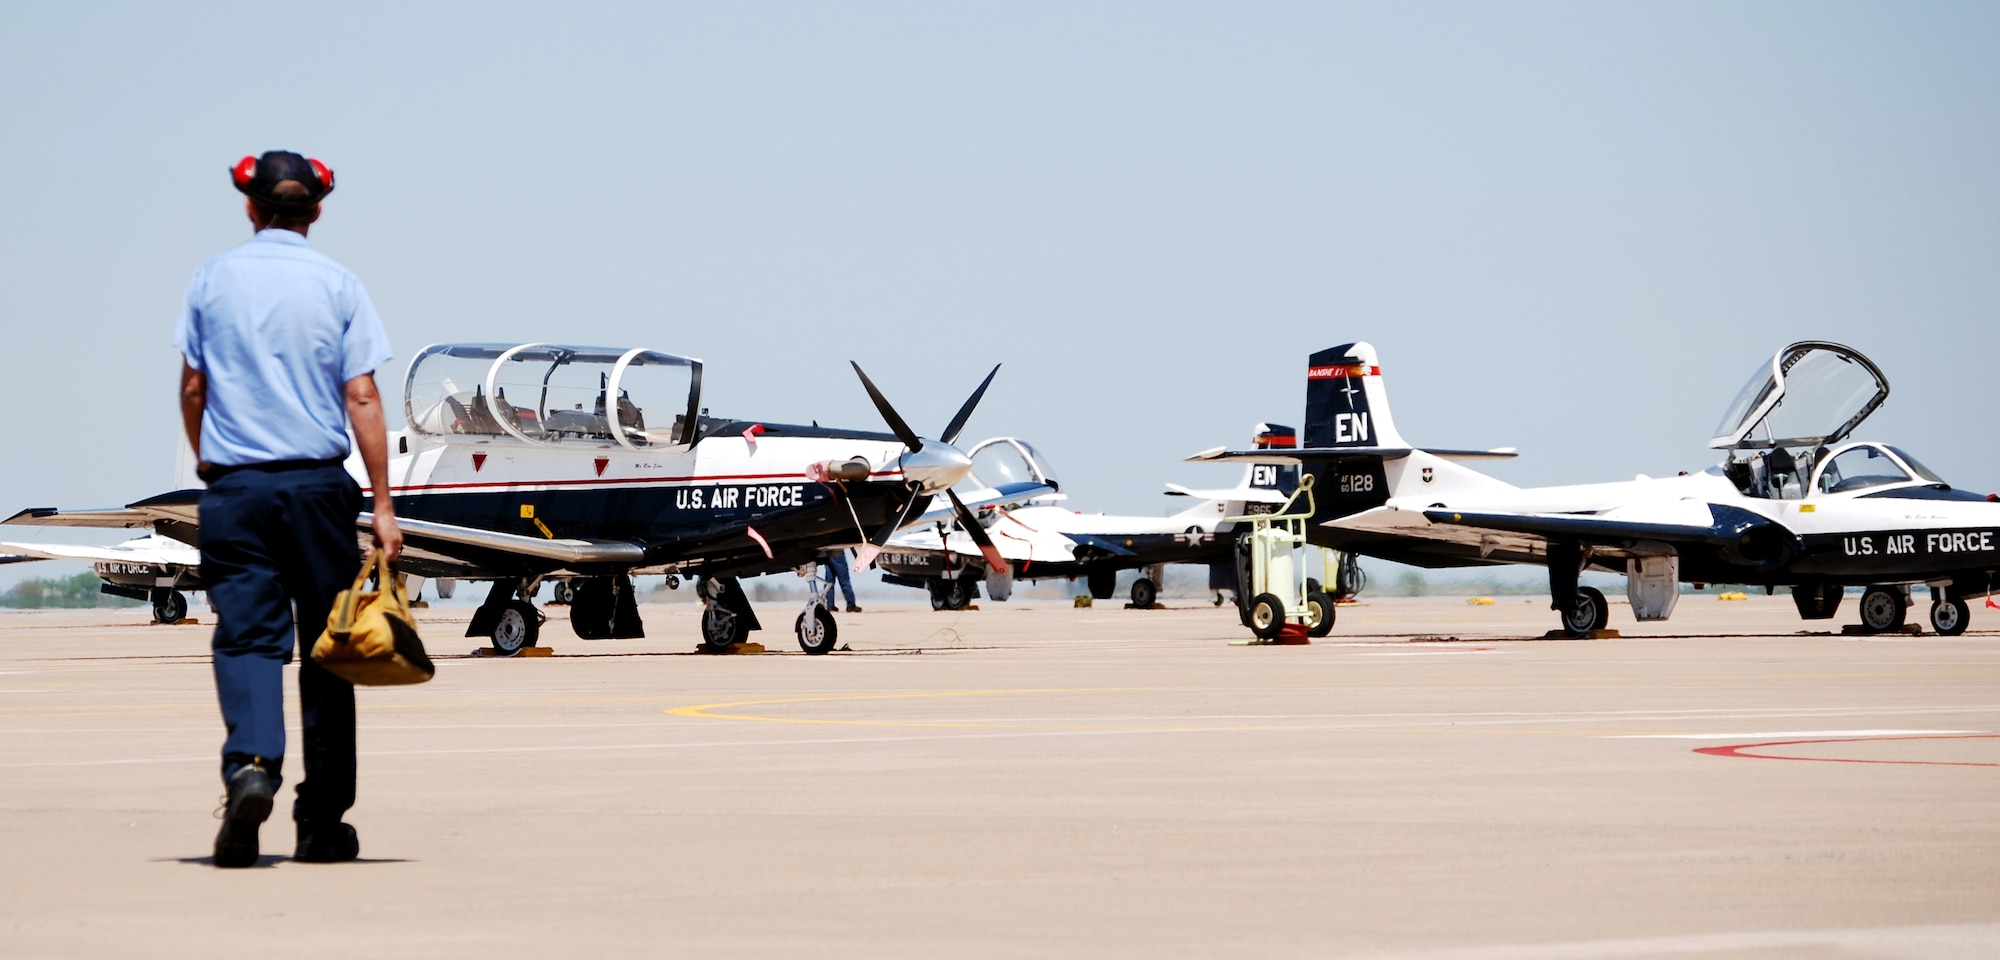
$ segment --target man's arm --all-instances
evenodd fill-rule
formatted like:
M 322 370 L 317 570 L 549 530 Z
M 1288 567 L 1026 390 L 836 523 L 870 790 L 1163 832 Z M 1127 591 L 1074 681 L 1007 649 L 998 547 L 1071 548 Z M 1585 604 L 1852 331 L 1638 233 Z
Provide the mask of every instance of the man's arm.
M 205 374 L 192 368 L 184 360 L 180 389 L 180 404 L 184 427 L 197 463 L 197 475 L 206 473 L 206 464 L 201 461 L 201 436 L 206 400 L 206 379 Z
M 395 520 L 387 470 L 387 451 L 386 428 L 379 395 L 372 372 L 352 378 L 345 385 L 345 398 L 348 415 L 370 483 L 374 498 L 372 509 L 375 546 L 386 551 L 391 562 L 399 558 L 403 544 L 403 537 Z

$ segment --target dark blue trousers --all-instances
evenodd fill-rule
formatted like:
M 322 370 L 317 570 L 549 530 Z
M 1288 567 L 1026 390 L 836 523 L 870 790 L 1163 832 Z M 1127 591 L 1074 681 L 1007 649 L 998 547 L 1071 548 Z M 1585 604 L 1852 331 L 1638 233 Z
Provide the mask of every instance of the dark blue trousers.
M 293 658 L 295 638 L 306 654 L 324 628 L 336 594 L 350 586 L 361 564 L 355 522 L 362 500 L 359 487 L 338 464 L 294 463 L 237 468 L 216 479 L 200 498 L 201 574 L 219 618 L 212 640 L 214 674 L 227 734 L 222 753 L 223 780 L 254 760 L 279 778 L 286 750 L 281 668 Z M 354 802 L 356 769 L 353 685 L 322 669 L 307 655 L 301 656 L 298 677 L 303 739 L 304 778 L 298 784 L 293 818 L 304 821 L 337 821 Z
M 826 570 L 822 578 L 829 588 L 827 598 L 829 602 L 833 599 L 832 588 L 837 581 L 839 589 L 844 593 L 847 607 L 856 606 L 856 600 L 851 581 L 850 566 L 845 549 L 827 556 L 826 561 Z

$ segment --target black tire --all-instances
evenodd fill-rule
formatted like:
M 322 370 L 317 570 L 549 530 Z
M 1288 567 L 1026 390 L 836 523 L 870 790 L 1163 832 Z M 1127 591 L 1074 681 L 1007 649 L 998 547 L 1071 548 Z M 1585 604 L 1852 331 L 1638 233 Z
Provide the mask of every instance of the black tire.
M 974 581 L 962 577 L 942 582 L 942 604 L 944 609 L 954 611 L 964 610 L 971 604 L 975 596 Z
M 187 600 L 184 594 L 175 590 L 156 591 L 153 604 L 154 621 L 165 624 L 176 624 L 186 617 L 188 608 Z
M 795 631 L 801 648 L 807 655 L 823 655 L 837 648 L 837 626 L 834 616 L 827 608 L 815 605 L 809 612 L 800 614 L 795 623 Z
M 926 584 L 931 606 L 934 611 L 944 610 L 946 606 L 946 582 L 942 580 L 929 580 Z
M 532 604 L 517 599 L 505 602 L 494 623 L 491 639 L 494 649 L 505 655 L 514 655 L 524 648 L 537 646 L 541 616 Z
M 1092 571 L 1087 574 L 1086 582 L 1089 593 L 1094 600 L 1110 600 L 1115 594 L 1117 572 L 1114 570 L 1102 569 Z
M 1608 622 L 1608 605 L 1603 593 L 1592 587 L 1578 587 L 1576 605 L 1562 617 L 1563 630 L 1574 638 L 1589 638 L 1595 631 L 1602 630 Z
M 1906 622 L 1908 605 L 1902 591 L 1889 587 L 1871 586 L 1863 593 L 1859 606 L 1863 629 L 1870 633 L 1881 633 L 1901 630 Z
M 1132 604 L 1141 609 L 1149 609 L 1156 603 L 1158 595 L 1158 585 L 1148 577 L 1139 577 L 1133 584 L 1130 594 Z
M 1332 597 L 1325 593 L 1316 591 L 1307 594 L 1307 604 L 1309 611 L 1307 623 L 1309 636 L 1315 638 L 1325 637 L 1332 632 L 1336 618 L 1336 606 Z
M 1970 609 L 1966 601 L 1956 597 L 1949 597 L 1932 603 L 1929 613 L 1932 629 L 1940 636 L 1957 636 L 1963 634 L 1969 625 Z
M 574 603 L 576 590 L 570 580 L 556 580 L 553 585 L 551 593 L 552 597 L 551 602 L 555 604 L 561 604 L 565 605 Z
M 743 618 L 735 611 L 730 609 L 717 597 L 707 602 L 701 618 L 701 629 L 703 640 L 712 650 L 724 650 L 741 641 L 746 632 Z
M 580 639 L 593 640 L 610 638 L 613 634 L 615 603 L 608 578 L 590 578 L 570 583 L 569 619 L 575 633 Z
M 1286 623 L 1283 601 L 1273 594 L 1263 593 L 1253 598 L 1248 607 L 1245 620 L 1255 636 L 1264 640 L 1273 640 L 1278 638 Z

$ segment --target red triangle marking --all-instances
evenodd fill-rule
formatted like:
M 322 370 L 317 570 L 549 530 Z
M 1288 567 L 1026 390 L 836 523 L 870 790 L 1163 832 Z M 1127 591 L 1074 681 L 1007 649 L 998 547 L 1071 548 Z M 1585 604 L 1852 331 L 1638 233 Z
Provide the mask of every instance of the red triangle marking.
M 597 476 L 601 477 L 609 463 L 609 457 L 596 457 L 594 461 Z
M 473 453 L 472 456 L 473 465 L 476 472 L 480 471 L 488 455 L 484 453 Z

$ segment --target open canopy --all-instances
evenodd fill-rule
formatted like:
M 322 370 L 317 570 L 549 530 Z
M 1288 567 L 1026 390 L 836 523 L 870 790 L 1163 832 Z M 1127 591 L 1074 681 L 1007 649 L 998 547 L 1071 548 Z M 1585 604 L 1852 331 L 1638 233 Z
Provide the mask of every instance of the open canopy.
M 701 361 L 639 348 L 610 348 L 537 343 L 515 345 L 490 344 L 439 344 L 425 347 L 410 364 L 404 391 L 404 414 L 410 430 L 433 436 L 512 440 L 540 444 L 582 444 L 635 449 L 693 442 L 698 426 Z
M 1709 446 L 1720 449 L 1756 449 L 1827 446 L 1844 439 L 1883 402 L 1890 390 L 1887 380 L 1871 360 L 1851 348 L 1834 343 L 1809 341 L 1792 344 L 1758 367 L 1719 424 Z

